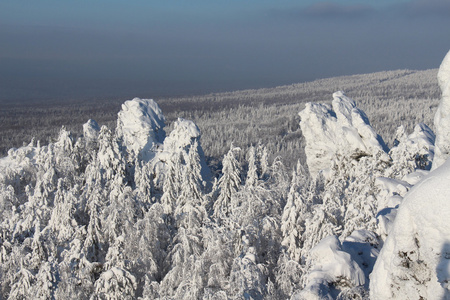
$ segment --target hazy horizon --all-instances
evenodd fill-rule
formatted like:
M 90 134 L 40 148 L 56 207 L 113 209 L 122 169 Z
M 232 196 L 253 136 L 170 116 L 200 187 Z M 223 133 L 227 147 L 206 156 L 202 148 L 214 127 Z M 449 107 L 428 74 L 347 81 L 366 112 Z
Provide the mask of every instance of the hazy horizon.
M 86 99 L 116 97 L 155 97 L 198 94 L 275 86 L 310 81 L 321 78 L 399 69 L 429 69 L 438 67 L 442 58 L 450 48 L 450 3 L 445 0 L 405 0 L 372 2 L 359 0 L 335 1 L 299 1 L 282 0 L 278 2 L 249 0 L 244 3 L 235 0 L 219 3 L 201 0 L 187 1 L 98 1 L 94 2 L 45 0 L 36 3 L 21 0 L 0 2 L 0 100 L 55 99 Z

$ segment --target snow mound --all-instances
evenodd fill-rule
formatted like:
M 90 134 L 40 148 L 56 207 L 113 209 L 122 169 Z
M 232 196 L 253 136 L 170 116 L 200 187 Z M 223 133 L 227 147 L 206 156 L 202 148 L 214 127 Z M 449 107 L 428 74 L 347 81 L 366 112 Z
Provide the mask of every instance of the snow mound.
M 450 204 L 448 200 L 450 193 L 450 159 L 447 162 L 424 178 L 406 195 L 398 211 L 392 228 L 382 249 L 371 276 L 370 289 L 372 299 L 450 299 L 450 293 L 450 245 Z
M 442 98 L 436 113 L 434 121 L 436 130 L 436 151 L 432 169 L 434 170 L 446 161 L 446 159 L 450 157 L 450 50 L 441 63 L 438 73 L 438 81 L 442 94 Z
M 116 131 L 118 136 L 122 138 L 124 144 L 130 153 L 136 155 L 140 154 L 144 157 L 156 144 L 161 144 L 164 140 L 165 134 L 163 130 L 165 123 L 165 118 L 157 103 L 151 99 L 144 99 L 134 98 L 133 100 L 129 100 L 122 104 L 121 110 L 118 114 L 117 127 Z
M 387 148 L 384 142 L 380 136 L 376 134 L 364 112 L 356 107 L 355 101 L 345 95 L 341 90 L 333 94 L 333 98 L 332 105 L 326 104 L 308 103 L 303 111 L 299 113 L 301 120 L 300 125 L 306 141 L 305 151 L 307 158 L 307 162 L 311 175 L 315 176 L 322 170 L 328 169 L 333 158 L 338 153 L 357 159 L 362 156 L 381 154 L 386 155 Z

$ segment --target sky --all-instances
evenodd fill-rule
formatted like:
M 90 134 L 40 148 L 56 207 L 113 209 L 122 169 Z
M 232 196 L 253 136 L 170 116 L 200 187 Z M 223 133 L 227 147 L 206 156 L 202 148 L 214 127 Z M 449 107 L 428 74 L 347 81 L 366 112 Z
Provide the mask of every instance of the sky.
M 160 0 L 137 0 L 131 1 L 107 0 L 1 0 L 0 5 L 0 100 L 57 99 L 61 100 L 84 99 L 151 97 L 173 96 L 266 87 L 309 81 L 328 77 L 400 69 L 424 69 L 437 68 L 450 47 L 450 0 L 346 0 L 342 1 L 244 0 Z

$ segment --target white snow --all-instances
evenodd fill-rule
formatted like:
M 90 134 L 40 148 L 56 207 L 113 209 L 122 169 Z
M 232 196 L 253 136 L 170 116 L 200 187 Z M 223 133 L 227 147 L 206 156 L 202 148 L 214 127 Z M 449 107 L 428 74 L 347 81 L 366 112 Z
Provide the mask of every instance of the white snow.
M 17 148 L 11 148 L 8 152 L 8 156 L 0 158 L 0 177 L 6 173 L 8 169 L 12 170 L 16 170 L 18 172 L 25 167 L 30 164 L 34 163 L 34 158 L 37 152 L 36 146 L 33 146 L 33 141 L 29 145 Z
M 450 156 L 450 51 L 449 51 L 442 62 L 439 69 L 438 76 L 438 82 L 442 93 L 442 97 L 434 120 L 436 131 L 436 151 L 432 169 L 435 169 L 445 162 Z
M 301 120 L 300 125 L 306 141 L 305 151 L 307 158 L 307 162 L 311 175 L 315 176 L 322 170 L 328 169 L 332 160 L 337 153 L 350 157 L 358 157 L 366 155 L 375 155 L 379 153 L 385 153 L 387 149 L 381 137 L 376 134 L 364 112 L 356 107 L 356 103 L 342 92 L 339 91 L 333 94 L 332 106 L 326 104 L 308 103 L 303 111 L 299 113 Z
M 165 135 L 163 129 L 165 125 L 165 118 L 157 103 L 151 99 L 144 99 L 134 98 L 133 100 L 129 100 L 122 104 L 122 109 L 118 114 L 117 127 L 116 131 L 119 137 L 123 137 L 123 142 L 129 152 L 135 155 L 141 154 L 143 157 L 148 159 L 149 153 L 157 144 L 161 144 L 163 142 Z
M 448 299 L 450 295 L 448 284 L 450 280 L 450 203 L 448 199 L 450 192 L 450 160 L 427 176 L 406 195 L 400 207 L 392 228 L 376 263 L 372 274 L 370 283 L 371 299 Z
M 403 177 L 402 180 L 403 181 L 411 185 L 412 186 L 416 184 L 422 180 L 423 178 L 424 177 L 429 174 L 429 171 L 419 169 L 414 172 L 408 174 Z
M 164 141 L 164 151 L 174 152 L 182 150 L 191 145 L 194 140 L 199 139 L 201 135 L 200 130 L 194 122 L 189 120 L 186 120 L 182 118 L 178 118 L 178 119 L 174 124 L 174 128 L 168 137 Z
M 308 276 L 306 286 L 294 299 L 323 299 L 321 298 L 331 299 L 330 290 L 332 286 L 339 288 L 340 284 L 345 287 L 352 286 L 360 286 L 365 284 L 365 276 L 364 272 L 352 258 L 350 254 L 342 250 L 342 245 L 337 236 L 332 235 L 325 238 L 316 246 L 310 252 L 310 257 L 313 262 L 313 268 Z

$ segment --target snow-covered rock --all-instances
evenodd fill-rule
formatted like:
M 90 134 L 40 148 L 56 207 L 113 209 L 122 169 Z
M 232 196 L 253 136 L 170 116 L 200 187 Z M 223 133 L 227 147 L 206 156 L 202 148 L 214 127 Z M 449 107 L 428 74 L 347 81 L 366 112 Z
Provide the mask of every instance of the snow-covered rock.
M 440 167 L 424 178 L 406 195 L 398 211 L 392 228 L 376 263 L 371 277 L 370 290 L 372 299 L 450 299 L 450 293 L 450 203 L 448 199 L 450 192 L 450 159 Z
M 190 120 L 186 120 L 182 118 L 178 118 L 178 119 L 174 124 L 174 128 L 168 137 L 164 141 L 164 150 L 167 151 L 173 152 L 181 150 L 186 150 L 192 144 L 194 140 L 198 140 L 201 135 L 200 130 L 194 122 Z
M 337 293 L 332 289 L 348 288 L 365 285 L 365 273 L 353 259 L 349 253 L 343 251 L 342 245 L 337 236 L 330 236 L 325 238 L 309 252 L 313 263 L 313 267 L 308 276 L 305 288 L 297 294 L 292 297 L 292 299 L 333 299 L 332 295 Z
M 446 159 L 450 157 L 450 50 L 441 63 L 438 73 L 438 81 L 442 94 L 442 98 L 436 113 L 434 121 L 436 130 L 436 146 L 432 169 L 434 170 L 446 161 Z
M 143 159 L 147 160 L 153 156 L 149 154 L 158 144 L 162 144 L 165 137 L 165 133 L 163 129 L 165 125 L 165 118 L 157 103 L 151 99 L 144 99 L 134 98 L 133 100 L 129 100 L 122 104 L 121 110 L 118 114 L 117 127 L 116 131 L 118 136 L 122 138 L 124 144 L 129 152 L 136 156 L 141 154 Z
M 97 138 L 100 131 L 100 128 L 98 124 L 95 120 L 90 119 L 84 124 L 83 125 L 83 135 L 87 141 L 95 141 Z
M 357 159 L 362 156 L 381 154 L 386 155 L 387 148 L 383 140 L 374 130 L 371 126 L 367 117 L 363 111 L 356 107 L 355 101 L 345 95 L 342 91 L 333 94 L 333 98 L 332 105 L 326 104 L 308 103 L 303 111 L 299 113 L 301 120 L 300 125 L 306 141 L 305 152 L 307 156 L 307 162 L 311 175 L 315 176 L 322 170 L 329 169 L 331 161 L 337 153 Z

